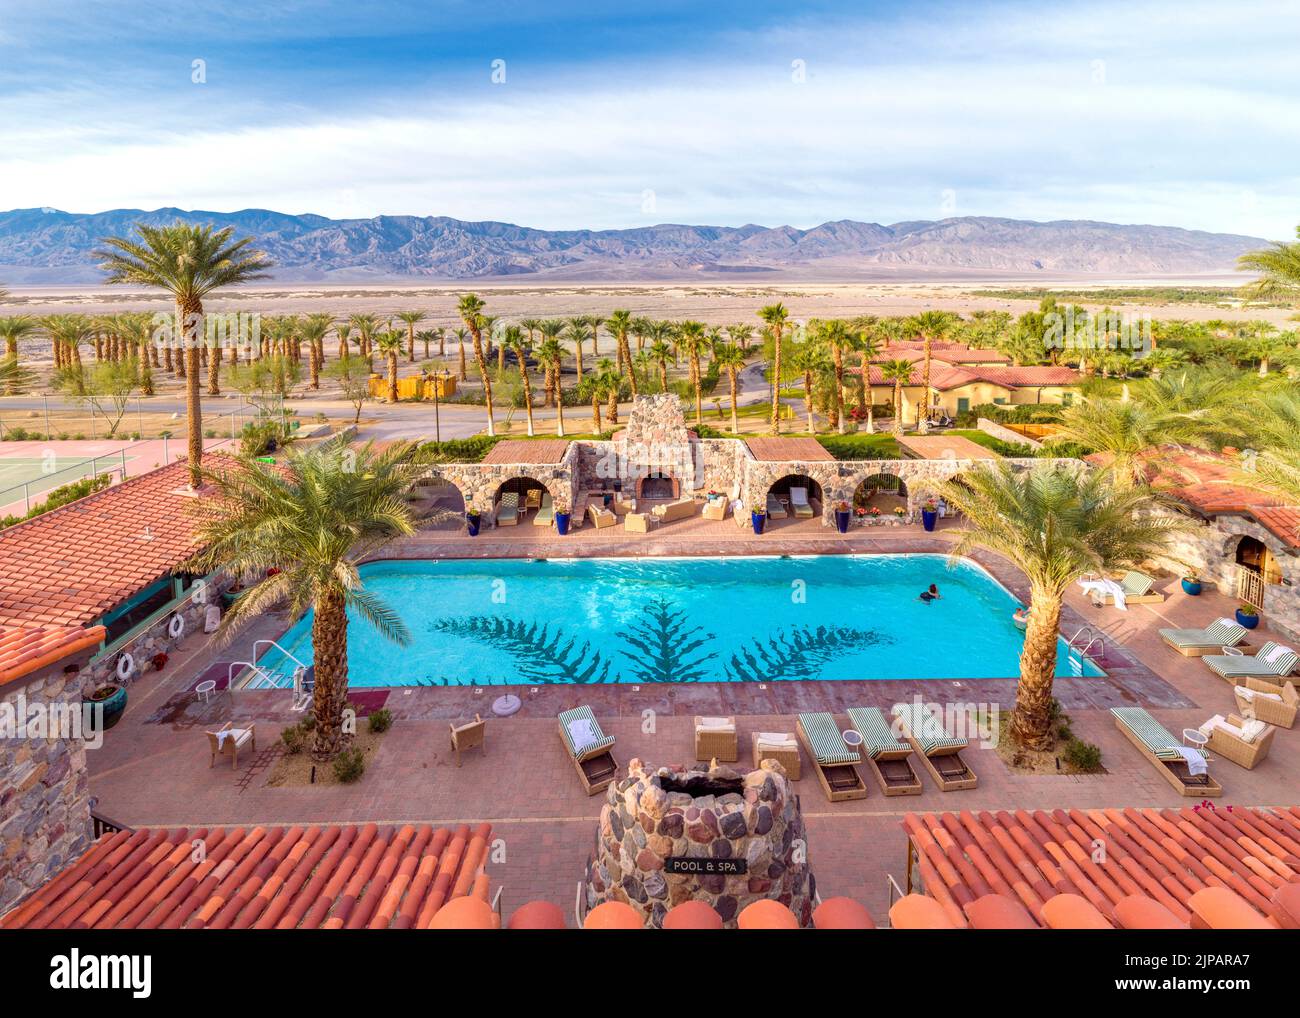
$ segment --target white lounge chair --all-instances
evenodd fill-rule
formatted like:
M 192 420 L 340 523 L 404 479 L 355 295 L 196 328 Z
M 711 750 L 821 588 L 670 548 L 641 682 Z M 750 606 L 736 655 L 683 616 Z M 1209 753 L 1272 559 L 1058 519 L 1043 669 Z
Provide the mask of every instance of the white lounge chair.
M 533 520 L 534 526 L 544 526 L 548 527 L 554 524 L 554 509 L 552 497 L 549 492 L 542 495 L 539 508 Z
M 1291 648 L 1270 641 L 1266 643 L 1253 655 L 1240 654 L 1208 655 L 1201 659 L 1217 674 L 1226 679 L 1233 680 L 1246 677 L 1260 678 L 1275 682 L 1281 688 L 1284 678 L 1292 673 L 1300 660 Z
M 1160 628 L 1158 632 L 1164 642 L 1185 656 L 1198 657 L 1213 653 L 1225 647 L 1234 647 L 1245 638 L 1249 630 L 1229 619 L 1221 617 L 1202 629 Z
M 809 500 L 808 489 L 804 487 L 791 487 L 790 492 L 790 504 L 795 516 L 801 518 L 812 518 L 815 514 Z

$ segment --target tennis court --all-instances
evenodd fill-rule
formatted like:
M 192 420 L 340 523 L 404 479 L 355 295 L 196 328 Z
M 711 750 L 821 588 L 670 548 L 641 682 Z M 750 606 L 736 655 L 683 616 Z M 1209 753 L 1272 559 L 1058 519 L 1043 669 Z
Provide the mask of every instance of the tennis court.
M 82 479 L 94 473 L 112 472 L 120 476 L 123 466 L 123 454 L 117 453 L 93 459 L 83 456 L 54 455 L 38 457 L 22 456 L 0 457 L 0 504 L 23 497 L 22 485 L 27 485 L 28 491 L 33 495 Z M 125 453 L 127 468 L 136 457 Z

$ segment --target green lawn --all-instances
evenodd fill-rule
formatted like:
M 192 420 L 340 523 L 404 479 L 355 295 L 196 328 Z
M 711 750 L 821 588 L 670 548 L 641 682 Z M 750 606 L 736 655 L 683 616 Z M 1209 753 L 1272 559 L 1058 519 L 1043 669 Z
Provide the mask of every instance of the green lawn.
M 856 433 L 844 435 L 817 435 L 819 443 L 838 460 L 852 460 L 897 459 L 901 458 L 898 445 L 891 433 Z

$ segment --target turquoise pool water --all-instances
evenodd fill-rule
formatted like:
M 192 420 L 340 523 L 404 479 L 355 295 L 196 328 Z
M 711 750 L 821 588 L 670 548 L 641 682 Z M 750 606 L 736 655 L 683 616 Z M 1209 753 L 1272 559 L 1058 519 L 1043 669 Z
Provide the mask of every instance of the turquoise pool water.
M 540 684 L 544 683 L 833 680 L 1013 677 L 1023 639 L 1010 618 L 1019 603 L 981 568 L 964 562 L 951 569 L 942 555 L 789 557 L 788 558 L 387 561 L 361 566 L 364 584 L 401 614 L 413 636 L 408 647 L 396 647 L 354 616 L 349 625 L 349 669 L 351 686 Z M 297 659 L 312 663 L 310 614 L 278 641 Z M 1079 674 L 1061 640 L 1058 661 L 1059 675 Z M 927 606 L 916 598 L 931 582 L 938 585 L 943 598 Z M 287 671 L 273 650 L 263 664 Z M 1088 661 L 1082 674 L 1104 674 Z

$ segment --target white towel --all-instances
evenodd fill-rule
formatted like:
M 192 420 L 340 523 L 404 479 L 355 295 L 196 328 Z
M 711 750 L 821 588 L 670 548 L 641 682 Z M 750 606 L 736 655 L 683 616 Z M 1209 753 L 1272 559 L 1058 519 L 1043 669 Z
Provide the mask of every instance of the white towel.
M 230 729 L 216 733 L 219 749 L 223 746 L 226 737 L 232 738 L 237 746 L 241 742 L 242 738 L 246 733 L 246 730 L 236 729 Z
M 1225 617 L 1221 617 L 1215 621 L 1224 626 L 1235 627 L 1239 626 L 1235 620 L 1231 620 Z
M 569 722 L 567 726 L 575 752 L 581 752 L 598 741 L 593 723 L 586 719 L 579 719 Z
M 702 717 L 699 726 L 701 730 L 718 731 L 730 731 L 734 729 L 734 724 L 729 718 L 721 717 Z
M 1122 611 L 1127 610 L 1124 590 L 1117 582 L 1104 578 L 1091 580 L 1080 580 L 1079 584 L 1086 595 L 1095 591 L 1104 596 L 1108 595 L 1112 597 L 1116 608 Z
M 1271 664 L 1277 661 L 1281 656 L 1293 653 L 1290 647 L 1279 646 L 1270 651 L 1264 658 L 1265 662 Z
M 758 733 L 758 741 L 760 745 L 771 747 L 785 747 L 797 745 L 797 741 L 794 735 L 787 733 Z
M 1179 747 L 1178 750 L 1186 762 L 1189 770 L 1189 774 L 1193 776 L 1201 776 L 1208 773 L 1208 767 L 1204 755 L 1198 751 L 1189 747 Z
M 1256 719 L 1249 719 L 1244 721 L 1244 724 L 1241 730 L 1243 742 L 1252 743 L 1266 732 L 1269 727 L 1267 723 Z

